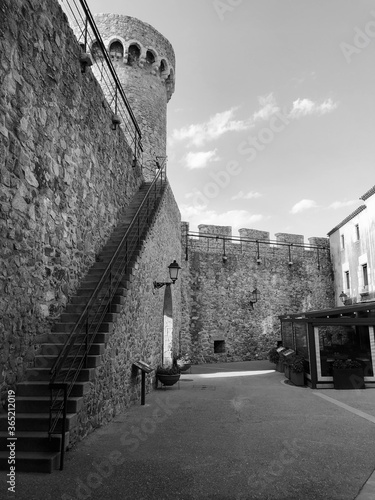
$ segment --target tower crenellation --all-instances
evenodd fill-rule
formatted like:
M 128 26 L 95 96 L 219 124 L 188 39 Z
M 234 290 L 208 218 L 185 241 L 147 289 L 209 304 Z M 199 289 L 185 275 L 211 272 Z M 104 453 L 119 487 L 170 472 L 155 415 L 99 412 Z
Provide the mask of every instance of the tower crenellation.
M 143 171 L 146 179 L 151 180 L 154 176 L 157 159 L 166 157 L 167 105 L 175 89 L 175 56 L 173 48 L 169 41 L 152 26 L 135 18 L 129 16 L 114 14 L 96 14 L 94 18 L 105 45 L 141 130 L 143 147 Z M 95 64 L 92 68 L 100 83 L 100 64 Z M 92 53 L 97 50 L 94 43 L 90 48 Z

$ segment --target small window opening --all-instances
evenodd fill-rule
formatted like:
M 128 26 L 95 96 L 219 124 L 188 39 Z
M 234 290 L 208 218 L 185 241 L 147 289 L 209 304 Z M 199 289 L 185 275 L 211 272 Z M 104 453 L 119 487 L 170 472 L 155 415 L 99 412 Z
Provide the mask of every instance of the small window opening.
M 349 271 L 346 271 L 345 274 L 345 278 L 346 288 L 349 289 L 350 289 L 350 278 Z
M 214 341 L 214 353 L 225 353 L 225 341 L 221 340 L 219 341 Z
M 155 58 L 154 54 L 150 51 L 147 51 L 146 54 L 146 62 L 151 65 L 155 62 Z
M 363 281 L 363 286 L 366 287 L 368 286 L 368 271 L 367 264 L 364 264 L 363 266 L 362 264 Z
M 355 228 L 356 232 L 356 239 L 359 240 L 360 238 L 359 224 L 356 224 Z
M 345 247 L 345 239 L 344 235 L 341 235 L 341 248 L 344 249 Z
M 134 65 L 138 63 L 140 56 L 140 50 L 138 46 L 136 45 L 130 45 L 128 51 L 128 65 Z
M 114 41 L 110 46 L 110 50 L 109 51 L 110 57 L 113 62 L 119 62 L 123 59 L 124 51 L 122 44 L 118 41 Z

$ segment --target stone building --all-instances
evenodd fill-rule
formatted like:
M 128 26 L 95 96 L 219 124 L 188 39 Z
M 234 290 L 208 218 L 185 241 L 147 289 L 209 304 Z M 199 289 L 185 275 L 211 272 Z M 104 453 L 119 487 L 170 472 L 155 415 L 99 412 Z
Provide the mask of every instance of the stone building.
M 340 296 L 344 292 L 342 297 L 347 305 L 375 299 L 375 187 L 372 187 L 360 198 L 364 203 L 330 231 L 329 235 L 335 287 L 336 305 L 343 305 Z

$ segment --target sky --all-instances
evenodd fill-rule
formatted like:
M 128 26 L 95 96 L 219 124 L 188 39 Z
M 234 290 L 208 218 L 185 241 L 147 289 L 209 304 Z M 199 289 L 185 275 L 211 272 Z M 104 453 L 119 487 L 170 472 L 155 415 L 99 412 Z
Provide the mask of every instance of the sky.
M 86 0 L 92 13 L 109 12 L 132 16 L 149 23 L 170 41 L 176 54 L 176 90 L 168 104 L 167 125 L 168 176 L 183 220 L 189 222 L 191 231 L 198 231 L 198 224 L 232 225 L 234 237 L 241 227 L 269 231 L 272 240 L 276 233 L 302 234 L 305 238 L 326 237 L 328 232 L 364 202 L 359 198 L 375 184 L 374 165 L 375 145 L 375 3 L 371 0 L 210 0 Z

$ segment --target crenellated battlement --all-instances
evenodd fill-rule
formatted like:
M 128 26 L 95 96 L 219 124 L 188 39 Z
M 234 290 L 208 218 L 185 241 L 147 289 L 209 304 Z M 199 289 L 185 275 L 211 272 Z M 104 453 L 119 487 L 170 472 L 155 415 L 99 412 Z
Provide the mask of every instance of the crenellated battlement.
M 123 67 L 141 68 L 146 73 L 148 73 L 158 78 L 165 83 L 167 94 L 167 100 L 169 101 L 175 89 L 175 58 L 173 49 L 169 41 L 150 25 L 132 17 L 113 14 L 98 14 L 94 17 L 96 22 L 100 27 L 104 43 L 113 63 L 117 70 Z M 95 41 L 90 48 L 91 53 L 99 55 L 93 59 L 100 63 L 100 49 Z
M 315 263 L 317 267 L 329 265 L 329 238 L 309 238 L 309 243 L 305 245 L 303 235 L 284 233 L 276 233 L 276 240 L 271 240 L 269 232 L 253 229 L 243 228 L 239 230 L 239 236 L 232 236 L 232 226 L 198 225 L 199 232 L 189 232 L 189 223 L 182 221 L 182 242 L 185 248 L 185 259 L 188 260 L 190 255 L 195 252 L 201 252 L 207 254 L 221 254 L 225 263 L 230 256 L 246 256 L 252 260 L 258 265 L 262 264 L 266 267 L 272 267 L 275 259 L 290 266 L 297 262 L 301 262 L 307 259 Z

